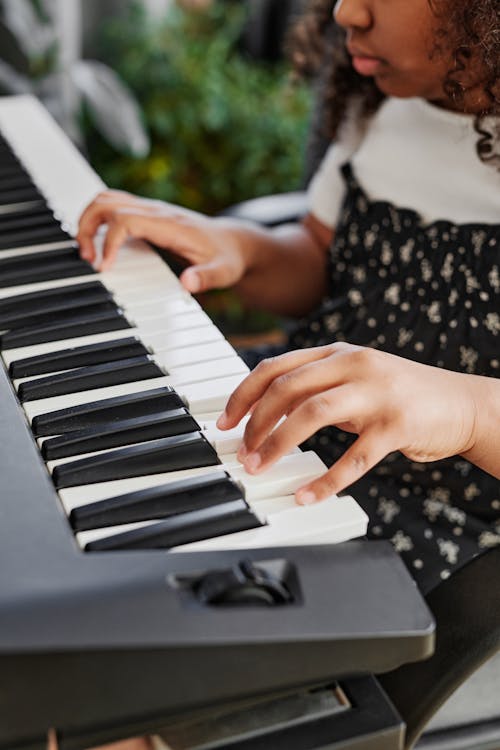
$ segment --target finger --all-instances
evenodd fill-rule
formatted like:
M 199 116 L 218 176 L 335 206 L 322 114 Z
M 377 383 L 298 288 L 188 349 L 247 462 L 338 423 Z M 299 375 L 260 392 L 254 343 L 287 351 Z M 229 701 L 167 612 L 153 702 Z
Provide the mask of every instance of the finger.
M 209 263 L 191 266 L 181 274 L 180 280 L 184 287 L 193 294 L 217 288 L 224 288 L 232 284 L 232 279 L 228 265 L 220 260 L 216 259 Z
M 81 257 L 90 262 L 94 262 L 96 258 L 96 249 L 94 243 L 94 238 L 100 226 L 108 221 L 112 213 L 110 209 L 109 204 L 107 205 L 93 203 L 85 210 L 80 219 L 76 240 L 79 244 Z
M 365 394 L 351 385 L 341 385 L 332 389 L 316 394 L 305 400 L 279 425 L 250 453 L 243 452 L 245 470 L 252 474 L 263 471 L 280 458 L 285 455 L 323 427 L 361 418 L 366 413 L 369 406 L 366 402 Z
M 47 750 L 57 750 L 58 748 L 57 740 L 55 730 L 51 729 L 50 729 L 48 733 L 47 742 Z
M 312 482 L 300 488 L 296 493 L 297 504 L 307 505 L 324 499 L 332 495 L 337 494 L 359 479 L 385 457 L 396 448 L 395 442 L 388 431 L 382 432 L 373 426 L 362 434 L 334 465 L 330 468 L 328 472 Z
M 309 362 L 278 377 L 271 383 L 255 408 L 251 419 L 246 427 L 243 442 L 245 450 L 249 452 L 255 451 L 283 416 L 288 415 L 305 403 L 305 426 L 311 422 L 320 426 L 330 423 L 331 416 L 328 412 L 328 397 L 333 398 L 332 389 L 341 385 L 342 381 L 331 357 L 328 356 L 313 362 Z
M 103 243 L 103 255 L 99 271 L 106 271 L 110 269 L 116 260 L 119 251 L 122 246 L 130 236 L 127 226 L 124 222 L 114 221 L 108 224 L 108 228 Z
M 288 352 L 279 356 L 261 361 L 250 375 L 245 378 L 228 400 L 225 410 L 217 422 L 217 426 L 221 429 L 229 429 L 236 426 L 245 414 L 249 412 L 269 388 L 270 384 L 287 373 L 309 363 L 325 357 L 329 354 L 328 347 L 319 347 L 310 349 Z

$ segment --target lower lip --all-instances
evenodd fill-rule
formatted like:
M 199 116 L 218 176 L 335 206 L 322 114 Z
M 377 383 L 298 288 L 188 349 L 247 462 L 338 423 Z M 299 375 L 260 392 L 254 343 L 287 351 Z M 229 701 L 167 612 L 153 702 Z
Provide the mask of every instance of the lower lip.
M 355 70 L 360 74 L 366 76 L 373 76 L 380 72 L 382 65 L 382 61 L 378 58 L 359 56 L 353 56 L 352 63 Z

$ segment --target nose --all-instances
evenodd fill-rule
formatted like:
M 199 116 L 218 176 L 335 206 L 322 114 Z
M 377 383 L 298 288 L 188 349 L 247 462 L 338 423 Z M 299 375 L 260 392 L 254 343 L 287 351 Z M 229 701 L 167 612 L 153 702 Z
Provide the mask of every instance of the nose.
M 346 29 L 354 28 L 364 30 L 370 28 L 373 22 L 372 14 L 370 9 L 368 0 L 337 0 L 333 12 L 334 19 L 338 25 Z

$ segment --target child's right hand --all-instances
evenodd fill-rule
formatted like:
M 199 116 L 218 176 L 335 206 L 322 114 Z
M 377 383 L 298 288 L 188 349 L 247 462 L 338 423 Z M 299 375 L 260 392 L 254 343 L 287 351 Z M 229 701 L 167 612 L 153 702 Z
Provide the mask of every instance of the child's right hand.
M 105 191 L 97 196 L 81 215 L 77 237 L 82 257 L 91 262 L 95 262 L 97 256 L 94 241 L 95 234 L 101 225 L 107 225 L 103 246 L 103 259 L 100 267 L 103 271 L 109 269 L 115 260 L 121 245 L 129 238 L 140 238 L 151 242 L 160 247 L 170 250 L 188 262 L 189 266 L 182 274 L 180 280 L 187 290 L 194 293 L 217 287 L 229 287 L 240 281 L 248 267 L 248 261 L 245 257 L 244 246 L 231 220 L 209 218 L 199 213 L 160 201 L 139 198 L 128 193 L 119 191 Z

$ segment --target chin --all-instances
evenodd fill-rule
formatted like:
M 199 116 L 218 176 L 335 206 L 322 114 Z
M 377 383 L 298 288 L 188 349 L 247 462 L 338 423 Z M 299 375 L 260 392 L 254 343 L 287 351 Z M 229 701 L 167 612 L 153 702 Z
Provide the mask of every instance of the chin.
M 388 76 L 377 76 L 374 80 L 377 87 L 381 92 L 387 96 L 399 98 L 406 98 L 421 97 L 425 95 L 419 90 L 403 82 L 398 82 Z

